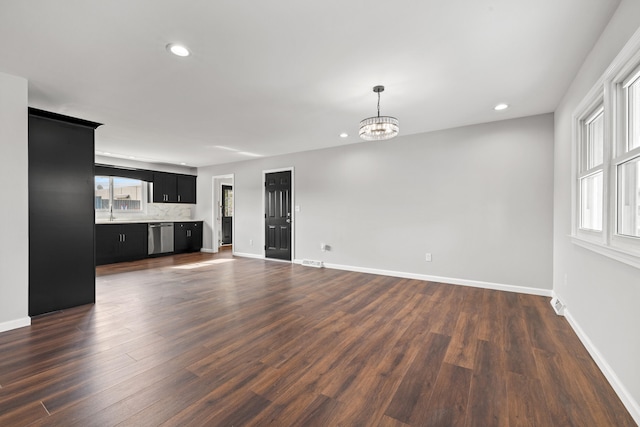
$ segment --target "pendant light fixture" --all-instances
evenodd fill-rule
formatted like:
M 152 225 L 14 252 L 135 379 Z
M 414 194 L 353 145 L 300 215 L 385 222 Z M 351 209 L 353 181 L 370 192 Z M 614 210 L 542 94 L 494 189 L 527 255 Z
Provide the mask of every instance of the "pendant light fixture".
M 362 139 L 369 141 L 390 139 L 398 135 L 399 131 L 399 122 L 397 118 L 386 116 L 380 116 L 380 93 L 384 91 L 384 86 L 378 85 L 373 88 L 373 92 L 378 94 L 377 116 L 367 118 L 362 120 L 360 124 L 359 134 Z

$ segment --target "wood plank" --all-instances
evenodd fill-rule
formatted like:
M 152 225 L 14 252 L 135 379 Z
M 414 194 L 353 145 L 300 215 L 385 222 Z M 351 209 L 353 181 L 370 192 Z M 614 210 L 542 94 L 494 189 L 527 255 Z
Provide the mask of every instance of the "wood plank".
M 603 424 L 601 420 L 590 419 L 591 410 L 588 403 L 580 392 L 579 387 L 574 380 L 573 376 L 563 375 L 563 372 L 571 371 L 568 362 L 566 365 L 563 358 L 557 354 L 552 354 L 535 348 L 534 352 L 537 364 L 540 368 L 540 380 L 544 391 L 550 418 L 555 425 L 577 426 L 592 425 L 607 425 L 608 423 Z
M 506 320 L 506 345 L 505 343 L 507 369 L 512 372 L 527 376 L 531 378 L 538 378 L 538 373 L 536 363 L 533 354 L 533 347 L 530 340 L 525 322 L 518 311 L 513 310 Z
M 465 312 L 461 312 L 458 318 L 447 353 L 444 360 L 447 363 L 466 368 L 473 369 L 477 343 L 478 315 Z
M 417 406 L 412 413 L 410 424 L 418 426 L 428 425 L 429 426 L 464 426 L 466 415 L 472 371 L 468 369 L 453 365 L 443 363 L 432 393 L 427 404 Z
M 442 335 L 430 333 L 425 340 L 425 344 L 414 359 L 403 380 L 386 410 L 385 415 L 405 423 L 412 423 L 413 413 L 419 411 L 428 401 L 434 389 L 437 378 L 450 341 L 449 337 Z
M 337 412 L 341 404 L 340 402 L 324 395 L 320 395 L 310 403 L 301 413 L 300 418 L 294 421 L 291 425 L 296 425 L 314 427 L 314 426 L 321 427 L 333 425 L 337 425 L 334 420 Z
M 542 385 L 540 380 L 513 373 L 509 373 L 506 378 L 507 382 L 508 400 L 509 426 L 514 427 L 533 427 L 549 425 L 564 425 L 556 422 L 551 422 L 550 413 L 546 401 Z
M 507 384 L 504 372 L 506 371 L 503 350 L 491 342 L 485 341 L 478 341 L 476 359 L 472 376 L 469 394 L 469 400 L 465 423 L 467 427 L 475 426 L 479 427 L 488 426 L 509 426 L 507 390 Z

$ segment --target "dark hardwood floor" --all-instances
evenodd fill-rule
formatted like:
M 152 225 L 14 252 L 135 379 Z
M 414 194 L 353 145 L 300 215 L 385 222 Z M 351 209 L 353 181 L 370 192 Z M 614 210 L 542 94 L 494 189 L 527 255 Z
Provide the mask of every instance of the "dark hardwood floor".
M 636 425 L 563 317 L 555 316 L 547 298 L 503 292 L 232 257 L 228 251 L 218 255 L 195 253 L 97 268 L 97 303 L 33 319 L 32 326 L 0 334 L 0 426 L 394 426 L 629 426 Z

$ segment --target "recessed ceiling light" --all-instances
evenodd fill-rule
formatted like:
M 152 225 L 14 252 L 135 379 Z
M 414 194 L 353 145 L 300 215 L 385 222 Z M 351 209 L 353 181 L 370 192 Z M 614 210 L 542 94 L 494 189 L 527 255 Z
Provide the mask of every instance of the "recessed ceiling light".
M 348 134 L 344 132 L 339 135 L 341 138 L 347 138 L 348 136 Z
M 174 43 L 171 43 L 166 46 L 167 50 L 173 54 L 181 57 L 185 57 L 190 55 L 190 51 L 185 47 L 182 45 Z
M 499 111 L 507 109 L 509 106 L 508 104 L 504 103 L 499 103 L 501 104 L 497 104 L 494 108 L 494 110 Z
M 180 165 L 184 165 L 183 166 L 187 164 L 183 162 L 181 162 Z

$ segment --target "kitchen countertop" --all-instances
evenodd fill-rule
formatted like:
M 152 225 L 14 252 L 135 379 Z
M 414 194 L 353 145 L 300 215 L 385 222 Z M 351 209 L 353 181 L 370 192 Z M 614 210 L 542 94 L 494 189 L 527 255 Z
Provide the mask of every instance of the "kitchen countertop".
M 139 223 L 145 224 L 152 223 L 162 223 L 169 222 L 173 223 L 182 222 L 200 222 L 203 220 L 191 219 L 117 219 L 117 218 L 112 221 L 105 219 L 96 219 L 95 224 L 116 224 Z

